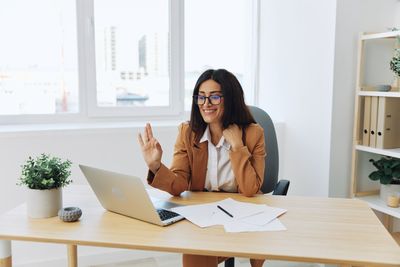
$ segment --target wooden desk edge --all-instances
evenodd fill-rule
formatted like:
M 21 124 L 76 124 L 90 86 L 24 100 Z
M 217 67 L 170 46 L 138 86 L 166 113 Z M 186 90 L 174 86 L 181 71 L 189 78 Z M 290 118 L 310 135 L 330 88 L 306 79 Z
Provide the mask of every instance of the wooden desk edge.
M 212 252 L 186 249 L 177 249 L 166 247 L 160 247 L 136 245 L 122 244 L 108 243 L 104 242 L 100 243 L 84 242 L 75 242 L 71 240 L 59 240 L 31 238 L 25 238 L 21 237 L 19 238 L 13 237 L 12 240 L 21 241 L 38 242 L 62 244 L 67 245 L 69 267 L 77 267 L 77 246 L 87 246 L 111 248 L 126 249 L 150 251 L 154 251 L 176 253 L 182 254 L 182 253 L 198 255 L 230 257 L 235 257 L 260 259 L 300 262 L 312 262 L 324 264 L 333 264 L 343 266 L 369 266 L 396 267 L 400 266 L 400 263 L 387 263 L 343 260 L 331 259 L 318 259 L 298 256 L 276 255 L 265 255 L 241 253 L 236 253 L 234 254 L 227 251 Z M 11 267 L 11 257 L 4 259 L 0 259 L 0 267 Z M 9 236 L 4 239 L 11 239 Z M 5 265 L 1 265 L 3 260 Z M 4 236 L 0 236 L 1 240 Z

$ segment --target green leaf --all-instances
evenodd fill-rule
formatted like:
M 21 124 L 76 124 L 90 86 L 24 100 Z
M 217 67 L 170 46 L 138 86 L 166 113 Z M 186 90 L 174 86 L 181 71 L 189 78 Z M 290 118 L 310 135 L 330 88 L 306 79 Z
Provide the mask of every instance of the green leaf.
M 391 157 L 383 156 L 385 157 L 382 157 L 378 160 L 371 159 L 369 160 L 377 170 L 378 171 L 373 171 L 369 176 L 370 179 L 375 181 L 379 180 L 381 184 L 388 184 L 398 182 L 398 179 L 400 179 L 400 159 Z M 399 63 L 400 65 L 400 60 Z
M 370 179 L 376 181 L 376 180 L 380 180 L 381 175 L 382 176 L 379 171 L 376 171 L 372 172 L 369 176 Z
M 63 187 L 71 183 L 73 181 L 68 178 L 71 173 L 69 169 L 73 163 L 68 160 L 64 161 L 57 157 L 53 157 L 49 155 L 43 153 L 37 158 L 28 157 L 28 159 L 22 167 L 20 179 L 18 185 L 25 185 L 29 188 L 34 189 L 49 189 Z
M 380 182 L 382 184 L 390 184 L 392 181 L 392 176 L 390 175 L 383 175 L 385 176 L 381 177 Z

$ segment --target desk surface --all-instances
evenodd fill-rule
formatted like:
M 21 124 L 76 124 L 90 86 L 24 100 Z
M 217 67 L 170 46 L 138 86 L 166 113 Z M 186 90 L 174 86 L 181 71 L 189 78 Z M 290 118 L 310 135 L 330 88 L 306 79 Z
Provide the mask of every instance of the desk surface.
M 229 197 L 241 201 L 266 204 L 287 209 L 287 213 L 279 217 L 288 230 L 278 232 L 226 233 L 221 225 L 202 229 L 185 220 L 166 227 L 161 227 L 105 211 L 101 206 L 89 188 L 85 186 L 71 186 L 64 191 L 64 206 L 78 206 L 84 211 L 80 221 L 73 223 L 64 223 L 56 217 L 45 219 L 27 219 L 25 205 L 20 206 L 0 216 L 0 239 L 58 243 L 174 252 L 206 255 L 229 256 L 311 262 L 372 266 L 400 266 L 400 248 L 383 226 L 369 207 L 364 202 L 354 199 L 343 199 L 287 196 L 259 196 L 247 198 L 238 194 L 194 192 L 186 192 L 180 197 L 172 197 L 155 189 L 150 191 L 152 195 L 183 204 L 193 204 L 217 201 Z

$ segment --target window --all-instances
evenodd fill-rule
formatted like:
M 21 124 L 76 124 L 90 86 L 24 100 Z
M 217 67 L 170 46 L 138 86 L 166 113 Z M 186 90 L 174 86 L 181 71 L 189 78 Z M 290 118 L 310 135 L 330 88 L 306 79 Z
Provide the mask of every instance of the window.
M 68 0 L 39 0 L 35 1 L 25 0 L 5 0 L 0 9 L 0 31 L 2 38 L 0 45 L 0 115 L 45 114 L 68 113 L 75 113 L 79 112 L 78 103 L 77 39 L 76 32 L 76 19 L 75 2 Z
M 222 68 L 229 70 L 238 78 L 244 90 L 247 104 L 253 104 L 253 85 L 251 81 L 254 77 L 254 70 L 252 57 L 252 53 L 255 43 L 252 29 L 254 29 L 255 22 L 253 13 L 255 2 L 247 0 L 238 0 L 234 1 L 228 0 L 192 0 L 190 1 L 185 1 L 185 109 L 189 110 L 191 105 L 192 93 L 195 84 L 201 73 L 207 69 L 211 68 L 215 69 Z
M 96 63 L 96 73 L 97 105 L 101 107 L 132 106 L 169 106 L 169 72 L 169 58 L 169 13 L 168 1 L 162 0 L 148 0 L 144 1 L 120 0 L 116 1 L 102 0 L 95 0 L 94 4 Z
M 62 117 L 62 121 L 90 121 L 92 117 L 107 117 L 142 116 L 173 118 L 181 119 L 185 110 L 189 110 L 194 84 L 201 72 L 208 68 L 225 68 L 233 72 L 239 79 L 245 91 L 247 104 L 253 104 L 254 82 L 257 65 L 255 61 L 257 44 L 255 37 L 255 8 L 258 0 L 213 0 L 145 0 L 94 0 L 82 1 L 60 0 L 7 0 L 0 10 L 0 32 L 4 37 L 0 43 L 0 120 L 7 123 L 22 122 L 43 115 L 44 121 L 58 121 L 62 114 L 73 114 Z
M 179 8 L 184 3 L 180 1 L 151 0 L 147 1 L 137 0 L 119 0 L 115 1 L 103 0 L 94 0 L 92 9 L 94 41 L 89 39 L 88 42 L 94 46 L 96 51 L 92 61 L 88 60 L 88 67 L 96 70 L 93 75 L 88 77 L 89 87 L 88 111 L 90 116 L 178 116 L 183 110 L 182 100 L 184 95 L 178 90 L 184 82 L 179 69 L 183 65 L 180 60 L 183 49 L 179 37 L 182 33 L 180 22 L 183 15 Z M 90 16 L 91 10 L 86 14 Z

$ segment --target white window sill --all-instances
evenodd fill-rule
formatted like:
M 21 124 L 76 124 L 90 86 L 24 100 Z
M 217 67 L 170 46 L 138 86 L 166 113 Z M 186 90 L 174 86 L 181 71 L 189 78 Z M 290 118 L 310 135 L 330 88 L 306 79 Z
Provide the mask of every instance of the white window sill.
M 150 122 L 153 128 L 169 128 L 176 129 L 185 120 L 172 120 L 162 121 L 157 120 L 153 121 L 144 121 L 122 122 L 121 121 L 115 122 L 87 122 L 65 123 L 31 124 L 0 125 L 0 135 L 30 134 L 45 133 L 49 133 L 80 132 L 109 131 L 107 132 L 116 131 L 128 131 L 137 130 L 142 131 L 146 123 Z M 280 132 L 284 126 L 284 122 L 278 121 L 274 123 L 276 132 Z
M 148 121 L 137 121 L 133 122 L 90 122 L 68 123 L 39 124 L 29 124 L 7 125 L 0 125 L 0 134 L 7 134 L 30 133 L 39 133 L 44 132 L 49 133 L 54 132 L 77 131 L 96 131 L 107 130 L 105 131 L 114 130 L 123 130 L 142 129 Z M 177 128 L 182 121 L 173 120 L 169 121 L 150 121 L 151 125 L 156 128 L 163 127 L 168 127 Z

